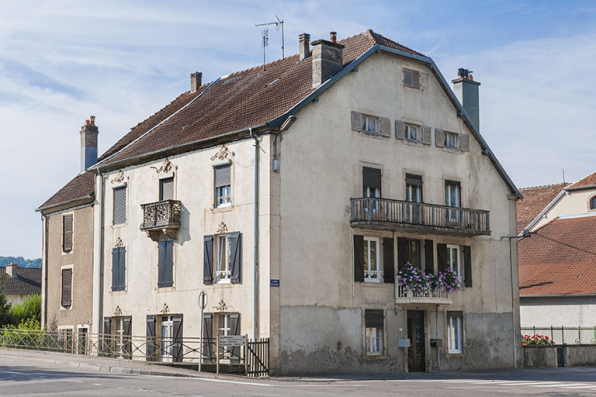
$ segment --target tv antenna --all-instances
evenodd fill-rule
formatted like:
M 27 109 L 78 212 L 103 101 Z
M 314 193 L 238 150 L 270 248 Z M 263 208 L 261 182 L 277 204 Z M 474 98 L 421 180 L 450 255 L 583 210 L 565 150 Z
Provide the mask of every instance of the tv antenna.
M 267 23 L 257 24 L 254 26 L 262 26 L 275 25 L 277 31 L 279 31 L 281 26 L 282 39 L 282 43 L 281 47 L 282 51 L 282 58 L 285 58 L 284 47 L 284 21 L 279 19 L 279 18 L 276 14 L 275 16 L 277 20 L 276 22 L 271 22 Z

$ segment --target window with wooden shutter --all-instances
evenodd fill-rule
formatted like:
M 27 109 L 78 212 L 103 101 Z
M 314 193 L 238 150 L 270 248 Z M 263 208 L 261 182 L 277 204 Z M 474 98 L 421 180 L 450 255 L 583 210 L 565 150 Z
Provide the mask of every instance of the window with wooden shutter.
M 231 164 L 219 166 L 214 168 L 215 207 L 227 206 L 231 205 Z
M 425 240 L 424 244 L 425 254 L 425 272 L 427 275 L 434 274 L 434 259 L 433 240 Z
M 387 137 L 391 137 L 391 123 L 389 118 L 380 117 L 380 132 L 382 136 Z
M 113 249 L 112 254 L 112 291 L 120 291 L 125 290 L 125 263 L 126 251 L 125 247 L 118 247 Z
M 158 288 L 167 287 L 173 287 L 173 240 L 159 242 L 159 248 L 158 279 Z
M 156 351 L 158 346 L 156 342 L 156 315 L 147 315 L 146 330 L 146 361 L 157 361 L 157 356 Z
M 241 234 L 238 232 L 232 232 L 230 238 L 230 246 L 231 250 L 230 261 L 230 271 L 231 275 L 230 279 L 231 283 L 240 283 L 241 267 Z
M 63 215 L 63 252 L 69 252 L 72 250 L 73 242 L 73 214 Z
M 353 131 L 362 131 L 362 114 L 358 112 L 352 111 L 351 114 L 351 127 Z
M 125 224 L 126 220 L 126 187 L 122 187 L 113 189 L 113 225 Z
M 61 306 L 67 308 L 71 307 L 72 303 L 72 268 L 62 269 L 62 287 Z
M 406 123 L 402 120 L 396 120 L 395 123 L 395 131 L 396 139 L 404 140 L 406 135 Z
M 418 71 L 407 68 L 403 68 L 403 81 L 405 86 L 411 88 L 419 89 L 420 87 L 420 72 Z
M 204 237 L 204 250 L 203 257 L 204 261 L 203 272 L 203 280 L 205 285 L 213 285 L 213 241 L 214 239 L 212 235 L 208 235 Z

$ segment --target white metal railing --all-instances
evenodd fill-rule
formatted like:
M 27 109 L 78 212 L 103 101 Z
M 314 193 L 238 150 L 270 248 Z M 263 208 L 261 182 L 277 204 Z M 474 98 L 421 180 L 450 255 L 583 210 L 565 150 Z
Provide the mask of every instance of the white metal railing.
M 364 277 L 366 282 L 380 282 L 383 278 L 383 272 L 381 271 L 368 270 L 364 270 Z
M 221 271 L 216 271 L 215 274 L 217 282 L 229 282 L 231 278 L 231 272 L 228 270 L 225 270 Z
M 403 303 L 432 303 L 451 304 L 451 300 L 450 293 L 444 288 L 433 289 L 429 286 L 426 290 L 420 291 L 415 291 L 405 286 L 400 284 L 400 277 L 396 276 L 395 284 L 396 292 L 396 301 Z

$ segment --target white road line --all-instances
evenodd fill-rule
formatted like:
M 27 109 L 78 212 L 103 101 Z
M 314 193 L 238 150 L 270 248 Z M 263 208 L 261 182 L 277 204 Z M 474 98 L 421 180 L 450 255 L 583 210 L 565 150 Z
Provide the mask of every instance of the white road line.
M 565 388 L 584 387 L 596 387 L 596 385 L 589 385 L 585 383 L 573 383 L 569 384 L 565 384 L 557 387 Z
M 59 380 L 69 382 L 79 383 L 83 383 L 84 382 L 79 380 L 65 379 L 57 379 Z
M 102 384 L 95 383 L 92 385 L 97 386 L 102 386 Z

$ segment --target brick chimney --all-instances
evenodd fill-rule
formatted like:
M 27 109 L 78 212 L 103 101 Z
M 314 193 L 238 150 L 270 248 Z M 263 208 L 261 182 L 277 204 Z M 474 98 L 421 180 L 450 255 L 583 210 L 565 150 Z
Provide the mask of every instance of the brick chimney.
M 16 278 L 18 277 L 17 270 L 19 266 L 18 265 L 11 262 L 12 263 L 7 264 L 6 267 L 6 274 L 10 276 L 12 278 Z
M 81 172 L 83 172 L 96 163 L 98 158 L 98 128 L 95 124 L 95 116 L 90 116 L 90 120 L 86 120 L 84 127 L 83 125 L 80 132 L 81 140 Z
M 299 60 L 301 61 L 310 56 L 310 34 L 306 33 L 303 33 L 299 35 L 299 52 L 300 56 Z
M 191 73 L 190 77 L 191 81 L 191 93 L 195 93 L 202 84 L 202 73 L 200 72 L 193 72 L 195 73 Z
M 336 33 L 331 31 L 331 41 L 323 40 L 319 40 L 312 42 L 312 73 L 313 87 L 319 86 L 338 72 L 343 68 L 343 50 L 344 46 L 335 42 L 336 38 Z
M 479 132 L 479 89 L 480 83 L 474 80 L 470 70 L 462 68 L 458 68 L 458 77 L 452 81 L 454 89 L 454 93 L 475 125 Z

